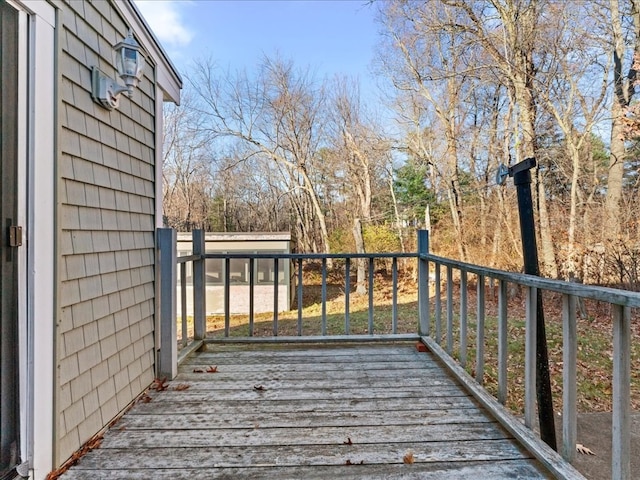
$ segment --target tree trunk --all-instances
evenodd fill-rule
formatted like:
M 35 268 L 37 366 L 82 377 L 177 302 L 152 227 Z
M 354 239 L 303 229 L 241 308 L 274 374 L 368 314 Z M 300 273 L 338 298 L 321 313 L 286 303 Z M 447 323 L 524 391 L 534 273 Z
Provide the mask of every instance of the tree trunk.
M 398 209 L 398 204 L 394 189 L 393 169 L 389 173 L 389 186 L 394 210 L 395 222 L 397 233 L 400 241 L 402 253 L 405 253 L 406 249 L 401 220 Z
M 546 194 L 544 182 L 538 178 L 538 170 L 537 168 L 533 178 L 537 179 L 538 214 L 540 229 L 541 251 L 541 255 L 543 263 L 542 270 L 549 277 L 554 278 L 558 278 L 558 270 L 553 239 L 551 232 L 550 221 L 547 206 Z
M 458 160 L 456 140 L 450 133 L 447 137 L 448 147 L 447 160 L 448 174 L 447 191 L 452 221 L 457 240 L 458 251 L 461 261 L 467 261 L 468 256 L 462 223 L 463 208 L 462 205 L 462 195 L 460 187 L 458 171 Z
M 303 178 L 304 184 L 311 200 L 314 212 L 317 218 L 320 228 L 324 252 L 327 254 L 331 253 L 330 249 L 330 245 L 328 232 L 325 219 L 325 215 L 319 201 L 318 196 L 314 189 L 312 187 L 313 184 L 307 174 L 306 170 L 303 168 L 299 168 L 301 174 Z M 327 267 L 331 269 L 333 264 L 332 259 L 327 259 Z
M 519 121 L 522 130 L 521 149 L 521 160 L 536 156 L 536 140 L 535 131 L 536 109 L 533 94 L 533 88 L 532 81 L 534 73 L 532 51 L 518 53 L 517 60 L 519 67 L 514 79 L 515 101 L 519 108 Z M 547 201 L 544 184 L 539 177 L 537 166 L 532 174 L 533 186 L 532 191 L 538 194 L 535 203 L 537 207 L 542 259 L 544 273 L 555 279 L 558 275 L 558 271 L 547 206 Z
M 632 66 L 627 79 L 622 71 L 625 54 L 625 41 L 620 18 L 619 0 L 610 0 L 611 22 L 612 29 L 614 76 L 614 92 L 611 108 L 611 130 L 609 166 L 605 207 L 605 220 L 612 238 L 616 237 L 620 230 L 620 202 L 622 195 L 626 150 L 624 142 L 624 128 L 625 112 L 630 102 L 632 94 L 630 87 L 631 80 L 635 77 L 636 73 Z M 635 26 L 634 30 L 639 28 L 637 14 L 633 14 L 633 18 Z M 638 51 L 638 38 L 635 38 L 636 46 L 634 50 L 634 56 Z
M 365 267 L 366 262 L 364 258 L 357 258 L 357 281 L 356 294 L 361 295 L 366 294 Z M 354 218 L 353 232 L 356 250 L 356 253 L 365 253 L 365 248 L 363 239 L 361 222 L 359 218 Z

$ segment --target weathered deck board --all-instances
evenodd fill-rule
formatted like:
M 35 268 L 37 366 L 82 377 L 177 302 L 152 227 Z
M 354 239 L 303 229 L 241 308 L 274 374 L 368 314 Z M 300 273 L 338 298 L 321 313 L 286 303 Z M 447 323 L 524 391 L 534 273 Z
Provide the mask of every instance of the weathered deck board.
M 167 419 L 167 414 L 129 415 L 119 422 L 118 426 L 127 430 L 134 429 L 166 429 L 170 430 L 187 429 L 192 425 L 202 425 L 205 429 L 212 425 L 216 428 L 269 428 L 316 427 L 387 425 L 429 425 L 449 423 L 486 423 L 492 421 L 482 412 L 476 409 L 440 409 L 424 410 L 420 409 L 382 412 L 353 412 L 346 415 L 338 415 L 334 412 L 283 412 L 279 413 L 245 412 L 204 414 L 193 413 L 171 416 Z
M 300 381 L 312 382 L 331 381 L 340 380 L 340 385 L 347 381 L 359 381 L 363 379 L 371 379 L 375 381 L 400 378 L 404 380 L 411 378 L 421 379 L 426 381 L 431 380 L 445 381 L 452 386 L 459 384 L 441 371 L 433 369 L 417 369 L 419 368 L 364 370 L 326 370 L 326 364 L 321 364 L 325 369 L 311 370 L 300 370 L 294 367 L 288 370 L 282 369 L 273 369 L 267 370 L 253 369 L 242 372 L 242 381 L 250 383 L 260 382 L 265 379 L 272 380 L 288 380 L 300 386 Z M 219 366 L 216 373 L 194 373 L 194 370 L 201 371 L 209 367 L 196 367 L 189 371 L 180 371 L 180 377 L 182 381 L 186 381 L 196 386 L 198 382 L 209 385 L 217 385 L 225 381 L 238 382 L 239 371 L 229 370 L 224 366 Z M 209 378 L 212 374 L 216 378 Z
M 325 389 L 319 388 L 302 388 L 289 390 L 269 389 L 262 391 L 256 391 L 252 385 L 248 388 L 221 390 L 189 390 L 181 392 L 165 392 L 161 395 L 154 396 L 152 401 L 163 402 L 168 401 L 172 402 L 179 401 L 205 401 L 232 400 L 239 401 L 262 400 L 278 400 L 285 401 L 289 400 L 340 399 L 353 399 L 360 400 L 392 397 L 397 398 L 406 398 L 409 403 L 417 396 L 421 396 L 425 392 L 425 387 L 403 387 L 391 388 L 378 386 L 366 388 L 358 387 L 358 389 L 334 387 Z M 428 390 L 431 397 L 467 396 L 458 386 L 440 387 Z
M 289 413 L 294 412 L 298 414 L 308 412 L 388 412 L 405 410 L 416 412 L 435 409 L 464 408 L 478 408 L 476 401 L 468 396 L 429 397 L 418 393 L 412 398 L 412 402 L 407 402 L 406 397 L 391 398 L 363 399 L 296 399 L 265 402 L 261 399 L 251 401 L 239 402 L 235 400 L 197 401 L 190 401 L 183 398 L 179 401 L 172 402 L 168 401 L 137 404 L 135 409 L 129 412 L 125 418 L 137 415 L 156 414 L 172 415 L 195 414 L 195 413 L 221 415 L 251 415 L 257 412 L 265 414 L 274 413 Z
M 264 428 L 232 429 L 218 428 L 202 425 L 189 429 L 159 430 L 152 427 L 147 430 L 116 431 L 105 437 L 102 446 L 106 448 L 125 448 L 129 445 L 147 448 L 161 446 L 188 447 L 233 446 L 244 447 L 252 445 L 285 445 L 289 444 L 306 445 L 338 445 L 350 438 L 357 443 L 381 443 L 423 441 L 464 441 L 471 438 L 478 439 L 494 439 L 509 438 L 507 434 L 494 423 L 475 423 L 455 424 L 455 429 L 449 424 L 434 424 L 427 427 L 420 425 L 386 425 L 335 427 Z
M 412 344 L 320 346 L 316 349 L 308 345 L 225 346 L 195 355 L 181 366 L 178 378 L 164 391 L 150 392 L 151 402 L 138 404 L 106 434 L 100 448 L 90 452 L 64 476 L 62 480 L 167 478 L 188 479 L 292 479 L 515 478 L 550 478 L 541 466 L 443 370 L 430 354 L 417 352 Z M 217 364 L 218 373 L 193 373 L 193 369 Z M 403 458 L 411 450 L 414 464 L 403 464 Z M 174 390 L 180 384 L 190 385 L 186 390 Z
M 130 462 L 140 468 L 190 468 L 198 464 L 201 468 L 268 466 L 297 466 L 303 457 L 306 465 L 344 465 L 349 458 L 354 464 L 363 460 L 365 464 L 385 464 L 402 463 L 402 459 L 409 449 L 406 443 L 388 443 L 383 450 L 378 444 L 333 445 L 322 449 L 318 445 L 303 446 L 261 446 L 248 450 L 240 457 L 235 447 L 208 447 L 195 451 L 189 448 L 182 448 L 177 456 L 174 448 L 158 448 L 147 451 L 143 449 L 100 449 L 83 460 L 77 467 L 81 469 L 107 468 L 116 461 Z M 430 442 L 412 443 L 410 448 L 416 463 L 450 461 L 448 462 L 516 460 L 523 458 L 523 451 L 509 439 L 460 442 L 456 449 L 451 449 L 449 442 Z
M 245 479 L 258 480 L 366 480 L 459 480 L 463 479 L 474 480 L 480 479 L 503 480 L 548 478 L 541 474 L 537 463 L 531 460 L 484 461 L 423 463 L 409 465 L 403 464 L 345 465 L 280 467 L 257 467 L 201 468 L 197 466 L 186 469 L 137 469 L 128 467 L 100 470 L 87 470 L 73 469 L 63 476 L 65 480 L 125 479 L 130 480 L 170 479 L 175 480 Z

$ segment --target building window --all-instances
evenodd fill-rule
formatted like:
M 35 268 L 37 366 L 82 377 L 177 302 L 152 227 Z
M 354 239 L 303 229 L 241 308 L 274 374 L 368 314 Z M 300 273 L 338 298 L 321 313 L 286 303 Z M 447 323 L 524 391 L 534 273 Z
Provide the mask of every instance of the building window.
M 274 284 L 274 259 L 257 259 L 257 267 L 256 280 L 257 284 Z M 289 261 L 285 259 L 279 259 L 278 264 L 278 284 L 282 285 L 286 284 L 285 279 L 285 267 Z M 278 254 L 284 252 L 272 252 L 262 251 L 259 253 L 270 254 Z

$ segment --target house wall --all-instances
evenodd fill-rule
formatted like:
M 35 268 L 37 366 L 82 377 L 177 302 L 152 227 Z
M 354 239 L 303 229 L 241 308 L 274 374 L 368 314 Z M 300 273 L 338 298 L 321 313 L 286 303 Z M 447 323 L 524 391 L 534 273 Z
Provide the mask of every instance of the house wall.
M 106 424 L 152 382 L 154 375 L 154 329 L 155 155 L 154 145 L 156 101 L 155 72 L 152 60 L 148 57 L 144 76 L 131 99 L 121 95 L 119 108 L 110 112 L 92 101 L 91 94 L 91 66 L 96 65 L 105 73 L 115 77 L 111 47 L 124 38 L 128 28 L 113 2 L 66 0 L 59 2 L 59 86 L 58 119 L 60 125 L 58 159 L 58 295 L 56 335 L 57 375 L 55 389 L 55 464 L 59 465 Z

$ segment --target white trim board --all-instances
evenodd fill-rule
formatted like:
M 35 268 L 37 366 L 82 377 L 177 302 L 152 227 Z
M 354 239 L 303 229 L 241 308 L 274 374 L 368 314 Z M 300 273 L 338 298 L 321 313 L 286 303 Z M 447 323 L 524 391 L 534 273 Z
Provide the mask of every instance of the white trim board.
M 56 133 L 55 108 L 56 9 L 51 3 L 34 0 L 24 1 L 10 0 L 11 4 L 20 11 L 20 75 L 22 87 L 19 93 L 20 112 L 19 153 L 21 164 L 19 168 L 19 222 L 24 228 L 24 242 L 18 253 L 22 269 L 19 280 L 21 414 L 21 458 L 28 461 L 31 479 L 45 478 L 53 466 L 54 413 L 53 408 L 54 363 L 55 227 L 54 219 L 55 195 L 55 137 Z

